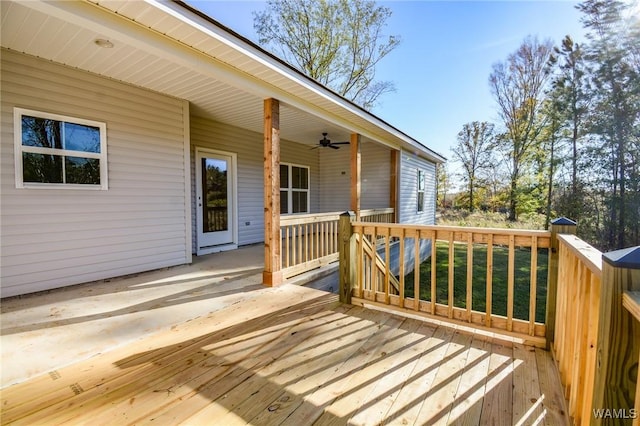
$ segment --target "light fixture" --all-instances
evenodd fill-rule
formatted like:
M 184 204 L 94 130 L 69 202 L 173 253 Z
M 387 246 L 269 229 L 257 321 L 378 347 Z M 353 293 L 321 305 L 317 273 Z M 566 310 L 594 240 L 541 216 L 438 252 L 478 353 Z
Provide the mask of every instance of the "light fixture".
M 104 48 L 113 48 L 114 46 L 114 44 L 108 40 L 107 39 L 103 39 L 99 38 L 97 39 L 95 39 L 94 42 L 97 46 Z

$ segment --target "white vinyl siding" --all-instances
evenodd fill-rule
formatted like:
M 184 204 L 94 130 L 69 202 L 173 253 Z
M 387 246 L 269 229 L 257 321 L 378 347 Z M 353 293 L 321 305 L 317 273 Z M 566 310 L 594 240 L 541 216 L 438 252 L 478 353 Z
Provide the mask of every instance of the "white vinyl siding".
M 429 161 L 405 151 L 401 152 L 399 202 L 399 223 L 428 225 L 435 224 L 435 164 Z M 418 171 L 424 173 L 425 184 L 424 193 L 424 211 L 418 211 Z
M 7 50 L 2 50 L 2 131 L 0 147 L 1 228 L 2 268 L 1 277 L 3 297 L 11 296 L 150 270 L 188 262 L 188 223 L 185 213 L 184 109 L 186 105 L 183 101 Z M 64 189 L 19 189 L 15 187 L 13 107 L 24 108 L 106 123 L 108 151 L 108 191 L 88 191 Z
M 361 189 L 361 209 L 368 209 L 385 208 L 390 207 L 390 179 L 391 169 L 390 165 L 391 157 L 390 149 L 382 145 L 371 143 L 364 143 L 362 147 L 362 166 Z
M 320 148 L 320 207 L 322 212 L 343 211 L 350 209 L 350 154 L 349 145 L 345 145 L 338 150 Z M 390 195 L 390 149 L 375 143 L 366 142 L 361 144 L 361 209 L 385 208 L 389 207 Z
M 264 241 L 264 195 L 263 134 L 253 132 L 204 118 L 191 116 L 192 158 L 196 146 L 205 148 L 214 149 L 237 153 L 238 209 L 238 245 L 245 245 Z M 310 203 L 311 211 L 315 212 L 318 208 L 318 157 L 317 150 L 311 150 L 308 146 L 281 139 L 281 162 L 300 163 L 310 167 Z M 192 214 L 193 247 L 195 253 L 196 236 L 195 231 L 195 214 Z M 194 191 L 191 199 L 195 200 L 195 185 L 191 185 Z M 195 174 L 192 172 L 192 182 L 195 182 Z M 191 171 L 195 170 L 193 163 Z

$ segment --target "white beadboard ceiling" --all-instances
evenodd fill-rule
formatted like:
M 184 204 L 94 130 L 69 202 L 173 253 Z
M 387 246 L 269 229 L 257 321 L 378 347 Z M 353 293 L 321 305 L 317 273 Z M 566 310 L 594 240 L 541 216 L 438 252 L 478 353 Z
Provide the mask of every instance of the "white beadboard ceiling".
M 1 1 L 1 42 L 3 47 L 63 64 L 189 101 L 192 113 L 260 133 L 263 129 L 263 99 L 269 96 L 281 100 L 280 125 L 282 138 L 306 144 L 316 144 L 323 132 L 328 132 L 331 140 L 348 140 L 350 133 L 357 132 L 363 135 L 363 139 L 411 150 L 437 161 L 443 159 L 388 124 L 350 104 L 261 51 L 248 42 L 174 2 L 93 0 L 89 1 Z M 113 42 L 114 48 L 100 48 L 93 42 L 97 39 L 106 39 Z

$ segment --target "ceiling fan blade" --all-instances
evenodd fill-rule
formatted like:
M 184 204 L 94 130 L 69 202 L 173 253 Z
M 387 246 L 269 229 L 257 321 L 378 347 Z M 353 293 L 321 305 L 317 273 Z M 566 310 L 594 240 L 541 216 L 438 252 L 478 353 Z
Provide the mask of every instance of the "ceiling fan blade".
M 345 142 L 332 142 L 332 145 L 346 145 L 351 143 L 347 141 Z
M 313 146 L 313 147 L 309 149 L 312 150 L 316 149 L 320 147 L 320 145 L 315 145 L 317 146 Z
M 335 144 L 331 144 L 327 146 L 333 149 L 338 149 L 341 147 L 335 146 Z

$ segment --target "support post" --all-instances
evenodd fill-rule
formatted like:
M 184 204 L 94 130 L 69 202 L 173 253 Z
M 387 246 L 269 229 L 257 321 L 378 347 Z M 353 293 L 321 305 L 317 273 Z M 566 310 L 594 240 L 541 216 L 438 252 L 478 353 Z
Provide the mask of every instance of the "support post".
M 623 307 L 622 301 L 624 291 L 640 291 L 640 246 L 603 254 L 599 325 L 596 352 L 596 368 L 594 380 L 593 410 L 603 409 L 627 419 L 640 415 L 634 409 L 640 346 L 640 324 L 628 310 Z M 594 417 L 591 424 L 612 424 L 620 421 L 602 416 Z
M 350 207 L 351 211 L 355 212 L 356 220 L 360 220 L 361 198 L 361 136 L 356 133 L 352 133 L 350 139 L 350 151 L 351 159 L 350 163 L 351 187 L 351 198 Z
M 274 286 L 282 283 L 283 279 L 281 268 L 280 214 L 280 134 L 279 111 L 279 100 L 270 98 L 264 100 L 264 216 L 265 236 L 264 240 L 265 254 L 265 266 L 263 274 L 263 285 Z
M 576 234 L 576 222 L 564 217 L 552 220 L 550 229 L 551 233 L 550 247 L 548 253 L 549 258 L 548 263 L 548 275 L 545 324 L 546 322 L 546 349 L 550 350 L 553 341 L 555 337 L 556 307 L 557 301 L 558 275 L 558 263 L 559 259 L 558 246 L 559 248 L 558 234 Z
M 353 212 L 349 211 L 340 215 L 338 232 L 339 238 L 339 298 L 342 303 L 351 304 L 351 295 L 353 286 L 356 280 L 356 269 L 355 265 L 356 243 L 355 238 L 353 234 L 352 223 L 355 220 L 356 216 Z
M 398 177 L 399 157 L 400 151 L 392 149 L 390 153 L 390 193 L 389 206 L 394 209 L 393 223 L 398 223 L 398 207 L 397 203 L 398 197 L 397 198 L 398 190 Z

